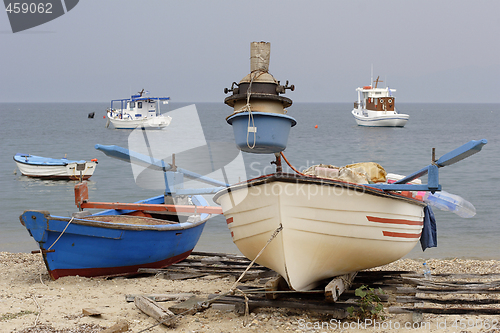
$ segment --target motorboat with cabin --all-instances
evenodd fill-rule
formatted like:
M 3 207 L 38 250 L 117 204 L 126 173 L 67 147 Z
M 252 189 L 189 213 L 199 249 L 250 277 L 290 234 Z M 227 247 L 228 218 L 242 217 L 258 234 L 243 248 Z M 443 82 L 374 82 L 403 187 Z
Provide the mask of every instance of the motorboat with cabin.
M 110 108 L 107 109 L 107 128 L 111 122 L 115 129 L 134 129 L 138 127 L 149 128 L 163 128 L 169 125 L 171 121 L 171 117 L 160 112 L 160 104 L 167 104 L 170 99 L 169 97 L 148 97 L 149 92 L 142 89 L 141 91 L 127 99 L 122 99 L 112 100 Z
M 395 97 L 392 93 L 397 90 L 388 87 L 380 88 L 378 87 L 379 77 L 374 81 L 371 81 L 375 83 L 375 87 L 371 85 L 357 88 L 358 98 L 356 102 L 354 102 L 354 109 L 352 110 L 352 114 L 359 126 L 378 127 L 404 127 L 409 119 L 409 114 L 399 114 L 395 106 Z

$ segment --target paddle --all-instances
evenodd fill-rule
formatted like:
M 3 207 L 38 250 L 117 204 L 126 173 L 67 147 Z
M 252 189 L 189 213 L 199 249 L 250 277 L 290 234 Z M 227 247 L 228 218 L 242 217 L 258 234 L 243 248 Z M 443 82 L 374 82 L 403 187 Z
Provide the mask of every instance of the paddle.
M 480 151 L 487 142 L 486 138 L 481 140 L 473 140 L 463 145 L 444 155 L 436 161 L 422 169 L 407 176 L 391 184 L 380 183 L 376 184 L 369 184 L 368 186 L 387 191 L 430 191 L 433 193 L 441 190 L 441 185 L 439 185 L 438 168 L 450 165 L 462 160 Z M 428 184 L 417 185 L 407 184 L 413 180 L 418 178 L 428 173 Z
M 447 153 L 441 157 L 434 163 L 422 169 L 395 182 L 394 184 L 405 184 L 428 173 L 430 168 L 435 165 L 438 167 L 442 167 L 446 166 L 451 165 L 481 151 L 482 148 L 487 142 L 486 138 L 481 140 L 473 140 Z
M 223 168 L 237 157 L 239 152 L 233 143 L 221 142 L 208 142 L 207 145 L 202 146 L 191 149 L 175 154 L 175 164 L 189 165 L 190 170 L 178 167 L 174 170 L 183 174 L 188 178 L 204 182 L 211 185 L 227 187 L 229 184 L 201 175 L 207 174 Z M 150 181 L 158 175 L 157 171 L 165 172 L 172 170 L 173 161 L 171 156 L 164 159 L 159 159 L 132 151 L 118 146 L 112 145 L 107 146 L 98 144 L 94 147 L 109 156 L 147 168 L 137 176 L 137 181 Z M 151 173 L 156 171 L 156 174 Z

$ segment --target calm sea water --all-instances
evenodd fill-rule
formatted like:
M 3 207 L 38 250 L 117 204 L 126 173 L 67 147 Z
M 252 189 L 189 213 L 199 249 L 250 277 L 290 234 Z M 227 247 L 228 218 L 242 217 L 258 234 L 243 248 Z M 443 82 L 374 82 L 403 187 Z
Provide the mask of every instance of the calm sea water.
M 434 210 L 438 226 L 438 247 L 422 252 L 419 245 L 407 256 L 413 258 L 463 258 L 500 259 L 500 207 L 498 198 L 500 185 L 500 104 L 399 104 L 400 112 L 410 114 L 410 119 L 405 128 L 366 128 L 357 126 L 350 113 L 352 104 L 335 104 L 295 103 L 288 111 L 299 123 L 292 129 L 285 154 L 292 164 L 300 170 L 319 163 L 341 166 L 355 162 L 373 161 L 379 163 L 390 173 L 409 174 L 429 164 L 431 160 L 431 148 L 435 146 L 437 157 L 471 140 L 487 139 L 488 143 L 481 152 L 454 165 L 440 169 L 440 181 L 444 190 L 462 196 L 476 206 L 477 214 L 474 218 L 464 219 L 452 213 Z M 44 209 L 55 215 L 69 216 L 75 210 L 73 191 L 75 182 L 38 180 L 20 175 L 12 158 L 17 152 L 56 158 L 65 157 L 76 160 L 98 158 L 99 164 L 89 183 L 91 201 L 116 201 L 131 202 L 161 194 L 157 191 L 140 188 L 135 183 L 130 164 L 113 159 L 94 149 L 95 143 L 127 147 L 130 131 L 105 128 L 104 116 L 107 103 L 0 103 L 2 153 L 0 159 L 0 251 L 27 252 L 37 249 L 37 245 L 19 221 L 19 215 L 26 209 Z M 196 106 L 207 140 L 233 141 L 232 129 L 224 120 L 233 110 L 221 103 L 198 103 Z M 239 253 L 232 241 L 223 218 L 219 216 L 209 221 L 196 250 L 201 251 Z M 272 159 L 271 155 L 257 155 L 244 154 L 248 177 L 259 176 L 256 166 L 267 166 Z M 186 105 L 171 103 L 163 112 Z M 86 116 L 91 112 L 97 113 L 93 120 Z

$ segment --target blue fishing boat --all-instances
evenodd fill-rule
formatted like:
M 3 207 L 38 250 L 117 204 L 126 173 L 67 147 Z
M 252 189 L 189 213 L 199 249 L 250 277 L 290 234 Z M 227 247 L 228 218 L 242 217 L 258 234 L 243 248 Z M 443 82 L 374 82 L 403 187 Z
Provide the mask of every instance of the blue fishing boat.
M 54 280 L 64 276 L 82 276 L 86 277 L 105 276 L 119 276 L 135 274 L 139 268 L 162 268 L 183 260 L 190 254 L 197 243 L 207 220 L 211 217 L 210 208 L 204 209 L 207 203 L 203 197 L 198 195 L 185 198 L 180 202 L 171 197 L 162 195 L 132 204 L 108 203 L 88 203 L 86 183 L 80 183 L 74 188 L 79 208 L 116 207 L 84 217 L 86 211 L 75 213 L 71 218 L 50 215 L 48 211 L 25 211 L 20 217 L 21 222 L 38 244 L 50 277 Z M 165 199 L 169 200 L 173 204 L 165 204 Z

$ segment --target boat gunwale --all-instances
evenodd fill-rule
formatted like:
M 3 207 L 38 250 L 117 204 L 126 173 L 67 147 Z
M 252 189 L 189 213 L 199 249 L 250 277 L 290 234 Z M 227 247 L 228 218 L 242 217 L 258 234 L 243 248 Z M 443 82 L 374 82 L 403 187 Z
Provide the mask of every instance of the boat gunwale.
M 70 164 L 77 163 L 75 164 L 81 163 L 98 164 L 94 161 L 78 160 L 70 160 L 62 161 L 63 159 L 58 159 L 43 157 L 42 156 L 17 154 L 13 156 L 13 160 L 17 163 L 20 163 L 25 165 L 36 166 L 66 166 Z M 38 162 L 28 162 L 17 159 L 15 158 L 17 157 L 33 157 L 56 161 L 60 161 L 62 162 L 57 162 L 49 164 L 48 163 Z
M 47 221 L 49 220 L 62 221 L 81 226 L 119 230 L 142 231 L 163 231 L 186 230 L 196 227 L 205 223 L 211 218 L 211 214 L 207 214 L 207 216 L 199 221 L 195 222 L 177 222 L 169 221 L 170 223 L 166 224 L 150 225 L 132 224 L 108 222 L 102 221 L 88 220 L 84 218 L 73 218 L 51 215 L 48 211 L 42 210 L 25 210 L 20 217 L 21 222 L 24 226 L 22 219 L 23 215 L 28 212 L 35 212 L 43 214 Z M 106 216 L 110 216 L 108 215 L 98 215 L 94 217 Z M 121 216 L 119 215 L 110 215 L 113 216 Z M 128 215 L 120 215 L 124 217 Z M 93 215 L 89 215 L 90 218 Z M 45 230 L 49 230 L 47 227 Z
M 371 187 L 367 184 L 358 184 L 326 178 L 303 176 L 295 174 L 285 173 L 274 173 L 247 180 L 243 182 L 235 184 L 221 190 L 214 195 L 213 201 L 218 204 L 218 199 L 226 193 L 239 190 L 241 188 L 257 186 L 270 183 L 277 182 L 304 184 L 314 184 L 322 186 L 336 186 L 354 190 L 360 192 L 392 199 L 401 200 L 424 207 L 428 205 L 422 201 L 416 199 L 410 198 L 396 192 L 387 192 L 383 190 Z

